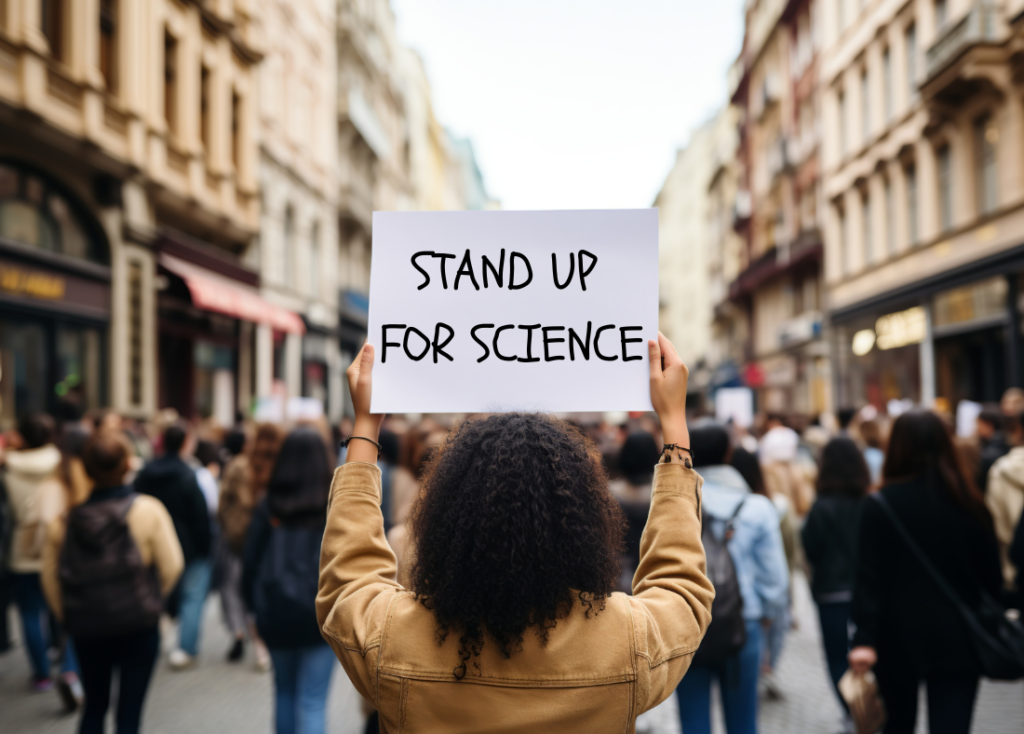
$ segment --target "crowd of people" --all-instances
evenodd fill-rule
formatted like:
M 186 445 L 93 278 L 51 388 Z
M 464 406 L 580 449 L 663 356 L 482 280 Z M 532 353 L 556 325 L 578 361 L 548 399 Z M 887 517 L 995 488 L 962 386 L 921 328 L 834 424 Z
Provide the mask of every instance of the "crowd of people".
M 656 510 L 660 482 L 668 487 L 661 463 L 679 462 L 700 476 L 695 526 L 708 571 L 674 569 L 686 582 L 674 592 L 690 599 L 679 624 L 701 644 L 680 683 L 651 698 L 636 723 L 639 732 L 711 734 L 712 682 L 717 682 L 728 734 L 756 733 L 760 698 L 785 695 L 777 671 L 793 621 L 793 575 L 807 574 L 821 625 L 823 669 L 837 689 L 837 714 L 846 712 L 838 683 L 848 669 L 874 672 L 888 711 L 887 733 L 914 731 L 919 683 L 926 682 L 932 734 L 968 732 L 982 670 L 962 617 L 922 566 L 913 543 L 969 607 L 985 596 L 1018 608 L 1017 567 L 1024 562 L 1024 400 L 1015 393 L 980 414 L 975 437 L 955 438 L 949 418 L 921 409 L 890 418 L 869 407 L 814 419 L 769 413 L 749 429 L 692 414 L 682 437 L 666 435 L 665 415 L 576 416 L 575 427 L 534 417 L 389 416 L 367 430 L 347 420 L 332 429 L 323 421 L 284 426 L 241 421 L 227 429 L 165 415 L 145 425 L 107 411 L 59 424 L 45 414 L 28 414 L 4 437 L 0 502 L 0 652 L 11 648 L 7 608 L 16 605 L 35 692 L 55 690 L 67 711 L 81 710 L 80 732 L 104 732 L 114 670 L 120 670 L 115 717 L 120 734 L 139 731 L 146 692 L 162 648 L 169 668 L 184 673 L 198 664 L 204 606 L 214 590 L 231 640 L 225 659 L 273 673 L 276 732 L 323 732 L 330 679 L 338 657 L 366 699 L 367 730 L 374 732 L 382 697 L 348 644 L 323 633 L 332 623 L 360 625 L 386 612 L 416 640 L 417 611 L 368 602 L 356 621 L 342 605 L 359 573 L 374 573 L 379 593 L 412 588 L 413 605 L 432 612 L 429 639 L 440 645 L 451 631 L 458 645 L 456 679 L 482 674 L 480 666 L 537 654 L 523 626 L 554 630 L 580 600 L 605 611 L 615 591 L 636 598 L 631 618 L 650 612 L 656 581 L 652 543 L 673 534 Z M 334 468 L 347 462 L 376 464 L 376 476 L 354 466 L 334 479 L 376 499 L 350 513 L 366 512 L 367 543 L 375 542 L 374 515 L 381 522 L 379 546 L 351 549 L 329 519 Z M 611 503 L 574 517 L 596 485 Z M 535 465 L 522 462 L 539 448 L 557 453 Z M 556 506 L 537 487 L 576 497 Z M 559 534 L 543 524 L 561 511 Z M 529 543 L 507 536 L 519 524 Z M 339 567 L 325 554 L 337 542 Z M 365 568 L 356 550 L 380 562 Z M 515 612 L 522 599 L 534 599 L 532 608 Z M 542 556 L 549 539 L 555 560 Z M 324 591 L 332 572 L 337 588 Z M 655 615 L 646 624 L 669 624 Z M 495 640 L 499 656 L 486 655 Z

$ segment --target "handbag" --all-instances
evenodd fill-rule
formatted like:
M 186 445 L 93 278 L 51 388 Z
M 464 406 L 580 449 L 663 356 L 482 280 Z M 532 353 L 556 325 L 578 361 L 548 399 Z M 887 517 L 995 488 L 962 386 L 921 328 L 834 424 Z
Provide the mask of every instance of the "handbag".
M 848 669 L 838 683 L 840 693 L 847 704 L 850 716 L 855 724 L 856 734 L 877 734 L 885 725 L 887 717 L 884 703 L 879 694 L 877 681 L 872 671 L 859 675 Z
M 966 624 L 973 648 L 977 654 L 984 677 L 997 680 L 1016 680 L 1024 677 L 1024 626 L 1020 623 L 1018 610 L 1007 610 L 979 586 L 980 600 L 977 609 L 970 608 L 942 576 L 910 534 L 887 501 L 879 492 L 870 496 L 877 501 L 904 542 L 948 600 L 956 607 Z

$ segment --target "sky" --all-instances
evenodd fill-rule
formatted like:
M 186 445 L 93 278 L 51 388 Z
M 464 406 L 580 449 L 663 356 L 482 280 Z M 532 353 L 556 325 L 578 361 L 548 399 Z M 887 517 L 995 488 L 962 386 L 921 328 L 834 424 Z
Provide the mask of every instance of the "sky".
M 392 0 L 400 41 L 421 53 L 431 82 L 436 117 L 456 135 L 471 137 L 489 193 L 507 210 L 650 207 L 674 161 L 676 150 L 687 142 L 689 134 L 727 101 L 726 73 L 742 44 L 742 0 L 468 0 Z

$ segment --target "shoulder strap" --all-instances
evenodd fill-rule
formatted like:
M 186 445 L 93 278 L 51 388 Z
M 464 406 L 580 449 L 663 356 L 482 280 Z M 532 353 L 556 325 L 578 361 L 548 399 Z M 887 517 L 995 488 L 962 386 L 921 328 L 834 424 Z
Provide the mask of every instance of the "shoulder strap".
M 876 492 L 869 497 L 877 502 L 908 548 L 917 559 L 948 600 L 964 614 L 973 620 L 974 615 L 953 588 L 952 588 L 916 542 L 888 502 L 880 492 Z

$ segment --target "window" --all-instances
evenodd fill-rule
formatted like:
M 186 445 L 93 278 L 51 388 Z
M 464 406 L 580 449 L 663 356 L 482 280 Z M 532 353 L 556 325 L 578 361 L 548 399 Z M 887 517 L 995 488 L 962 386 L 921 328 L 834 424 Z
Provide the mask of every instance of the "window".
M 934 12 L 936 36 L 945 24 L 947 19 L 947 0 L 935 0 L 934 7 Z
M 953 190 L 951 153 L 949 145 L 945 144 L 936 153 L 938 170 L 940 222 L 940 229 L 945 232 L 953 228 Z
M 884 181 L 885 217 L 886 227 L 886 247 L 889 255 L 894 255 L 896 251 L 895 212 L 891 182 L 887 177 Z
M 41 9 L 40 26 L 42 31 L 47 40 L 52 58 L 58 61 L 64 61 L 65 55 L 65 0 L 41 0 L 40 11 Z
M 866 189 L 862 194 L 863 232 L 864 256 L 864 264 L 868 265 L 874 262 L 874 246 L 872 226 L 872 216 L 871 199 L 869 194 Z
M 975 154 L 975 177 L 978 213 L 986 214 L 995 210 L 997 206 L 997 175 L 996 148 L 998 141 L 998 131 L 990 115 L 985 115 L 974 122 Z
M 319 298 L 320 272 L 319 264 L 320 256 L 320 245 L 319 222 L 314 222 L 311 228 L 309 255 L 309 297 L 314 298 Z
M 294 256 L 293 246 L 294 240 L 294 215 L 291 205 L 286 208 L 283 227 L 282 254 L 282 267 L 281 272 L 283 284 L 287 286 L 291 286 L 293 281 L 292 265 Z
M 906 67 L 908 90 L 908 100 L 912 100 L 915 97 L 917 89 L 917 57 L 916 26 L 910 23 L 905 32 L 905 43 Z
M 893 118 L 892 79 L 891 57 L 889 48 L 885 48 L 882 58 L 883 76 L 883 83 L 884 87 L 883 92 L 884 97 L 883 101 L 885 122 L 889 123 Z
M 141 262 L 133 260 L 129 263 L 128 282 L 128 296 L 129 314 L 128 318 L 129 336 L 129 391 L 131 404 L 137 406 L 142 405 L 143 369 L 143 275 Z
M 838 94 L 838 114 L 839 132 L 838 136 L 840 144 L 840 151 L 841 155 L 845 155 L 848 150 L 848 144 L 846 130 L 846 119 L 847 113 L 845 95 L 841 89 Z
M 231 131 L 232 141 L 231 143 L 232 161 L 236 174 L 236 179 L 240 169 L 241 153 L 241 123 L 242 105 L 241 98 L 237 91 L 233 91 L 231 103 Z
M 100 70 L 104 78 L 107 91 L 112 94 L 117 94 L 117 40 L 118 0 L 101 0 L 100 5 L 99 25 L 100 35 Z
M 916 167 L 913 162 L 905 166 L 904 171 L 906 188 L 908 227 L 908 241 L 911 246 L 915 245 L 918 241 L 919 234 L 918 205 L 918 197 L 916 171 Z
M 866 145 L 870 137 L 871 130 L 870 107 L 870 90 L 869 77 L 866 67 L 861 72 L 861 96 L 862 118 L 861 124 L 862 128 L 862 143 Z
M 205 65 L 201 65 L 200 92 L 200 132 L 201 140 L 209 159 L 210 151 L 210 116 L 209 112 L 211 96 L 211 74 L 209 68 Z
M 164 41 L 164 113 L 169 131 L 173 133 L 177 133 L 177 80 L 178 48 L 177 39 L 165 28 Z

